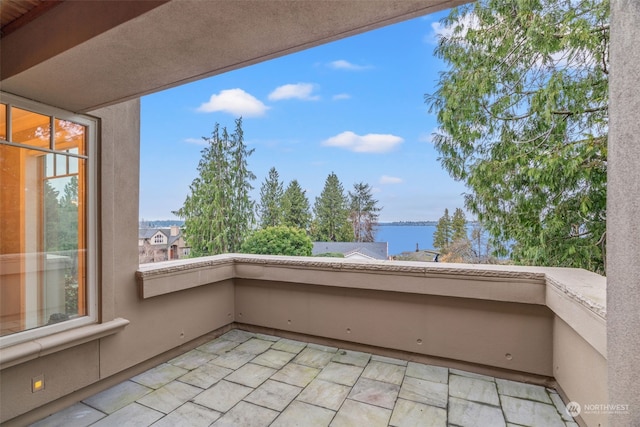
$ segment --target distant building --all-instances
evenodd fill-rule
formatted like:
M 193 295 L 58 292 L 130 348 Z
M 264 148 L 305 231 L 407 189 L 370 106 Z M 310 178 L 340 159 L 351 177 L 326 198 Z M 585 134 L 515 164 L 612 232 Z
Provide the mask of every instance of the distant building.
M 175 225 L 168 228 L 139 228 L 139 235 L 138 243 L 139 251 L 139 264 L 185 258 L 189 256 L 190 248 L 187 246 L 181 233 L 180 227 Z
M 328 253 L 340 253 L 344 254 L 344 257 L 350 259 L 373 260 L 388 260 L 388 242 L 313 242 L 312 255 L 318 255 Z

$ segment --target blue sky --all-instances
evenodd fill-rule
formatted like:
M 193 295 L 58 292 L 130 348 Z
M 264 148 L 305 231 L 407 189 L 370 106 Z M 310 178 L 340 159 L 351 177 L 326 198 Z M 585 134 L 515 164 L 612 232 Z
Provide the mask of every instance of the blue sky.
M 259 190 L 271 166 L 276 168 L 285 187 L 295 178 L 306 191 L 312 207 L 329 173 L 335 172 L 347 192 L 357 181 L 370 184 L 382 209 L 380 221 L 419 220 L 437 220 L 446 208 L 463 207 L 464 185 L 451 179 L 437 160 L 438 155 L 429 139 L 437 126 L 435 116 L 429 113 L 423 95 L 434 91 L 439 71 L 444 70 L 444 64 L 433 57 L 439 20 L 446 12 L 415 19 L 144 97 L 142 101 L 140 217 L 146 220 L 173 219 L 171 212 L 181 207 L 189 191 L 189 185 L 197 175 L 196 168 L 204 146 L 202 137 L 210 135 L 216 122 L 232 131 L 236 117 L 242 116 L 245 143 L 256 150 L 249 159 L 249 167 L 258 178 L 253 182 L 255 201 L 259 200 Z

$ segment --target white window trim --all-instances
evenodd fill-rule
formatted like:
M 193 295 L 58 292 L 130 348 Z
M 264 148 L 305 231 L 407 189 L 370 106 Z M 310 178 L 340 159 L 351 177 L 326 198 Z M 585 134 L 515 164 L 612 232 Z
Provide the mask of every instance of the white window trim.
M 87 202 L 86 219 L 86 260 L 87 264 L 86 279 L 86 303 L 87 315 L 51 325 L 46 325 L 0 337 L 0 349 L 83 326 L 96 323 L 98 319 L 98 242 L 97 238 L 98 218 L 98 188 L 97 184 L 98 180 L 97 170 L 98 160 L 98 120 L 93 117 L 75 114 L 67 111 L 9 94 L 0 91 L 0 101 L 7 105 L 70 121 L 86 126 L 86 154 L 87 159 L 86 174 Z M 46 152 L 52 152 L 27 145 L 7 141 L 9 145 Z M 9 136 L 10 123 L 7 123 L 7 136 Z

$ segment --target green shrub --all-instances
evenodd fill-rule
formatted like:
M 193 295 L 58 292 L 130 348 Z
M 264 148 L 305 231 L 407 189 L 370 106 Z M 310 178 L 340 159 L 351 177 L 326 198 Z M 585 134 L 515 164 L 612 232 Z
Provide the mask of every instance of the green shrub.
M 304 230 L 295 227 L 279 226 L 269 227 L 253 232 L 243 243 L 241 249 L 241 253 L 279 255 L 300 256 L 310 256 L 312 252 L 313 243 Z

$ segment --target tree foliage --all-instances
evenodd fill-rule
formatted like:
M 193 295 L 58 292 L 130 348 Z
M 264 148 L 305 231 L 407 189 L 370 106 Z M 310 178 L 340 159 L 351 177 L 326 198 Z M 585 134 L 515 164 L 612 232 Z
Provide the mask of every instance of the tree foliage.
M 438 220 L 434 234 L 433 239 L 433 247 L 442 251 L 448 247 L 452 240 L 452 235 L 451 218 L 448 209 L 445 209 L 443 216 Z
M 451 219 L 451 238 L 452 242 L 468 240 L 467 228 L 467 224 L 466 217 L 464 211 L 460 208 L 456 208 L 453 215 Z
M 260 228 L 272 227 L 282 225 L 283 219 L 283 184 L 279 180 L 279 175 L 274 166 L 269 171 L 268 175 L 261 187 L 260 194 L 260 202 L 258 206 L 260 219 Z
M 349 219 L 353 229 L 354 241 L 359 242 L 375 242 L 375 226 L 377 225 L 379 216 L 381 209 L 378 205 L 378 200 L 373 199 L 372 188 L 367 184 L 361 182 L 354 184 L 354 192 L 349 192 L 350 208 Z
M 181 208 L 173 214 L 185 219 L 184 226 L 185 239 L 191 249 L 191 256 L 196 257 L 238 251 L 244 239 L 254 223 L 254 202 L 250 200 L 251 181 L 255 179 L 254 174 L 248 170 L 247 160 L 254 150 L 247 150 L 243 140 L 242 119 L 237 119 L 234 133 L 230 135 L 225 127 L 221 132 L 217 123 L 210 138 L 202 138 L 209 144 L 202 151 L 202 156 L 198 165 L 198 175 L 190 186 L 190 192 Z
M 335 173 L 332 172 L 327 178 L 321 195 L 317 197 L 314 206 L 315 219 L 311 230 L 312 238 L 316 241 L 353 241 L 353 233 L 349 219 L 349 213 L 348 198 L 345 196 L 343 187 Z
M 268 227 L 255 231 L 246 239 L 241 248 L 241 253 L 260 254 L 282 255 L 297 256 L 311 256 L 313 245 L 305 230 L 293 227 L 280 226 Z
M 287 187 L 282 198 L 283 220 L 283 224 L 287 226 L 296 227 L 306 230 L 310 227 L 311 217 L 310 206 L 304 190 L 300 186 L 297 180 L 293 180 Z
M 441 73 L 436 92 L 425 97 L 431 111 L 436 113 L 440 129 L 434 138 L 443 167 L 456 179 L 464 181 L 471 192 L 467 195 L 466 206 L 487 228 L 499 253 L 506 254 L 509 249 L 515 263 L 578 267 L 604 273 L 608 95 L 609 4 L 607 0 L 483 0 L 454 9 L 442 22 L 449 34 L 441 37 L 435 53 L 448 65 L 448 70 Z

